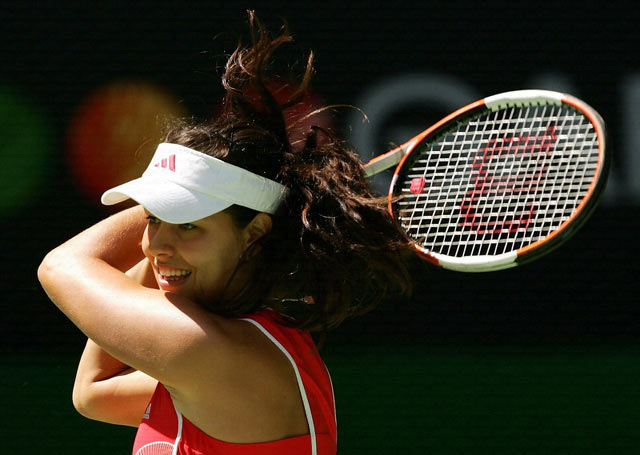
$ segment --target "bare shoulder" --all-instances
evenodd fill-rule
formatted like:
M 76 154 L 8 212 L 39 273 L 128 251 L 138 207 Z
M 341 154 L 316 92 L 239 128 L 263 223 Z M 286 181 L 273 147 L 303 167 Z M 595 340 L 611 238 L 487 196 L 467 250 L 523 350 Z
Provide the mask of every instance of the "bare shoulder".
M 218 342 L 222 339 L 227 346 L 222 355 L 219 348 L 210 348 L 218 354 L 206 356 L 208 348 L 203 345 L 192 370 L 194 381 L 187 390 L 169 389 L 178 407 L 185 416 L 204 431 L 212 436 L 235 442 L 256 442 L 255 437 L 271 440 L 305 434 L 308 430 L 300 395 L 298 383 L 292 364 L 286 356 L 259 328 L 245 320 L 224 319 L 216 321 Z M 256 434 L 256 428 L 260 429 L 261 434 Z
M 190 368 L 198 371 L 203 376 L 213 376 L 222 379 L 232 377 L 234 382 L 246 376 L 247 380 L 253 380 L 258 370 L 263 377 L 287 377 L 291 366 L 290 362 L 282 351 L 255 325 L 246 320 L 222 318 L 212 314 L 207 320 L 201 320 L 202 335 L 193 344 L 193 355 Z

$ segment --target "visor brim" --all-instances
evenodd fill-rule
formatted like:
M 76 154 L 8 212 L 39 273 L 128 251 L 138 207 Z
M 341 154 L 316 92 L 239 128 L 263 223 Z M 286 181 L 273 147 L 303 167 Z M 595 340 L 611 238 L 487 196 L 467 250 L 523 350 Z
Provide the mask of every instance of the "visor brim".
M 173 224 L 181 224 L 196 221 L 219 212 L 233 205 L 232 203 L 200 192 L 191 190 L 171 181 L 147 176 L 143 176 L 108 190 L 102 195 L 101 202 L 106 205 L 113 205 L 131 198 L 141 205 L 160 220 Z

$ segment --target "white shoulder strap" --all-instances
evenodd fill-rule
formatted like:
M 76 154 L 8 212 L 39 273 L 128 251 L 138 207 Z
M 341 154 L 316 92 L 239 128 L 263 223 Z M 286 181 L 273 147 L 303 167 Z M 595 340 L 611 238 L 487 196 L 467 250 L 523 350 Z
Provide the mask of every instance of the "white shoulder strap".
M 239 319 L 252 323 L 255 326 L 272 342 L 280 349 L 290 362 L 294 370 L 298 384 L 299 390 L 304 408 L 309 430 L 311 442 L 311 455 L 317 455 L 317 445 L 315 428 L 311 411 L 304 384 L 296 364 L 293 358 L 283 345 L 265 328 L 259 323 L 252 319 L 246 318 Z

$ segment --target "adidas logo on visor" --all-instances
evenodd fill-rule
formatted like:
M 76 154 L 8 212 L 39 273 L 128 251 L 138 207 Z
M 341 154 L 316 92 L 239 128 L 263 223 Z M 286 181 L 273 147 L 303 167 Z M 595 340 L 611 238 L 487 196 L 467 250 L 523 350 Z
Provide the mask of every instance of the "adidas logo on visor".
M 258 211 L 274 214 L 283 200 L 287 197 L 288 189 L 282 184 L 216 158 L 177 144 L 160 143 L 147 169 L 141 177 L 122 184 L 105 192 L 102 197 L 102 202 L 107 205 L 112 205 L 130 198 L 142 205 L 159 218 L 170 223 L 178 224 L 192 221 L 217 213 L 233 204 L 240 205 Z
M 176 171 L 175 162 L 176 164 L 176 156 L 177 155 L 173 154 L 168 157 L 169 158 L 164 158 L 154 164 L 154 167 L 158 167 L 167 169 L 174 172 Z

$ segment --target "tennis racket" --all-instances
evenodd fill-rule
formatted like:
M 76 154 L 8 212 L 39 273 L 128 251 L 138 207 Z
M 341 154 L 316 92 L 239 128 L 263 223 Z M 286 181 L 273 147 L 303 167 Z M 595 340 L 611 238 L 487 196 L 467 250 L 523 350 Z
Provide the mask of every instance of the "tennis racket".
M 396 165 L 389 191 L 389 212 L 398 221 L 419 255 L 433 264 L 456 271 L 475 272 L 499 270 L 530 262 L 559 246 L 576 232 L 592 213 L 605 186 L 610 160 L 605 147 L 605 125 L 599 114 L 585 103 L 569 95 L 543 90 L 522 90 L 491 96 L 462 107 L 402 145 L 364 165 L 365 175 L 370 176 Z

